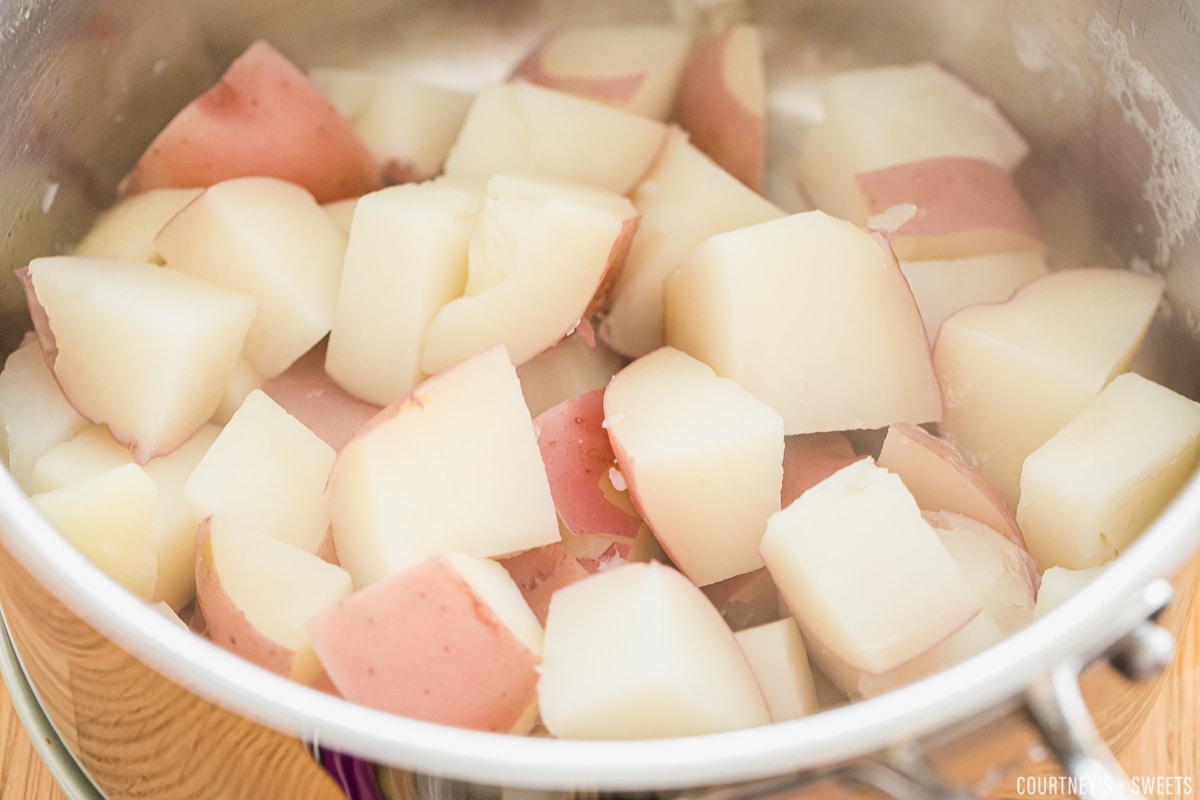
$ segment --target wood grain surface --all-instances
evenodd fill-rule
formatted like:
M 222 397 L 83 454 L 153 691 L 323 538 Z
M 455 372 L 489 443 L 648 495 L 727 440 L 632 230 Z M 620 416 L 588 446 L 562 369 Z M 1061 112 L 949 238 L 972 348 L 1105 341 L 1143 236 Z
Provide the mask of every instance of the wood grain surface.
M 1158 797 L 1200 796 L 1200 599 L 1194 604 L 1180 643 L 1178 655 L 1164 680 L 1161 692 L 1143 728 L 1119 756 L 1121 762 L 1130 775 L 1159 780 L 1163 791 Z M 40 761 L 14 711 L 7 694 L 0 684 L 0 800 L 61 800 L 65 797 Z M 1183 778 L 1190 779 L 1191 794 L 1179 794 L 1179 783 L 1170 783 Z

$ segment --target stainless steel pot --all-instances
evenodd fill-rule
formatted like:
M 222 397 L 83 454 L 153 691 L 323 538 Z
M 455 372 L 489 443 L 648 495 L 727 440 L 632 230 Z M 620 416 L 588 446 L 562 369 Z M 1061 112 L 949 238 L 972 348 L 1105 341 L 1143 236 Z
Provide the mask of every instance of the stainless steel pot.
M 855 64 L 939 59 L 989 91 L 1030 138 L 1036 154 L 1017 176 L 1047 223 L 1054 264 L 1100 263 L 1156 271 L 1168 281 L 1168 299 L 1138 370 L 1194 397 L 1200 395 L 1200 236 L 1200 89 L 1200 6 L 1189 2 L 1094 0 L 914 0 L 818 2 L 814 0 L 674 0 L 670 2 L 537 0 L 258 0 L 0 0 L 0 220 L 0 310 L 9 347 L 27 327 L 12 270 L 37 255 L 69 249 L 155 131 L 253 38 L 266 37 L 300 63 L 403 63 L 416 73 L 467 88 L 499 77 L 543 26 L 559 19 L 683 18 L 700 27 L 743 17 L 760 23 L 767 34 L 773 114 L 772 163 L 784 174 L 795 136 L 818 112 L 820 74 Z M 842 795 L 851 784 L 878 786 L 898 797 L 996 795 L 1013 775 L 1033 776 L 1058 767 L 1037 757 L 1048 750 L 1072 773 L 1105 782 L 1120 778 L 1105 746 L 1131 737 L 1155 694 L 1153 676 L 1171 654 L 1170 626 L 1183 618 L 1196 582 L 1181 571 L 1200 546 L 1200 478 L 1195 478 L 1135 545 L 1066 605 L 977 659 L 884 697 L 765 728 L 685 740 L 593 743 L 497 736 L 418 723 L 345 703 L 263 672 L 180 629 L 109 582 L 48 527 L 6 473 L 0 476 L 0 602 L 37 697 L 68 748 L 109 797 L 337 797 L 337 789 L 301 746 L 314 743 L 434 777 L 420 783 L 432 795 L 459 782 L 564 791 Z M 796 201 L 786 180 L 771 188 L 781 202 Z M 1149 621 L 1170 604 L 1163 628 Z M 1105 726 L 1097 733 L 1083 698 Z

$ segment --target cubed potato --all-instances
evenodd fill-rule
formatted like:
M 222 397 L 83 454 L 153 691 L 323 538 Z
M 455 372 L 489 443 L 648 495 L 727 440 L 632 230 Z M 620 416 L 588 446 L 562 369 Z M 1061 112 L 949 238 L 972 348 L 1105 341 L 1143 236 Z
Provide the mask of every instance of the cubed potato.
M 944 320 L 932 352 L 945 404 L 940 433 L 975 464 L 984 478 L 995 485 L 1012 509 L 1018 506 L 1021 468 L 1025 458 L 1059 430 L 1116 375 L 1130 365 L 1158 308 L 1163 288 L 1161 279 L 1124 270 L 1099 268 L 1080 268 L 1054 272 L 1025 286 L 1004 303 L 970 306 Z
M 1012 252 L 1044 253 L 1046 248 L 1039 223 L 1006 169 L 981 158 L 943 157 L 894 165 L 855 176 L 863 202 L 863 215 L 852 220 L 884 234 L 900 261 L 943 260 Z
M 689 254 L 709 236 L 784 217 L 784 212 L 734 178 L 689 141 L 687 134 L 672 126 L 649 173 L 632 194 L 632 200 L 642 216 L 638 234 L 634 239 L 626 264 L 614 288 L 610 308 L 597 328 L 601 339 L 620 354 L 637 357 L 665 344 L 663 283 L 668 274 L 681 265 Z
M 309 619 L 349 596 L 352 586 L 348 572 L 306 551 L 240 523 L 218 516 L 207 517 L 196 532 L 194 561 L 197 601 L 205 623 L 205 636 L 217 644 L 266 669 L 305 684 L 313 683 L 321 672 L 306 629 Z
M 1002 302 L 1023 286 L 1050 273 L 1043 253 L 1027 251 L 983 255 L 959 259 L 922 261 L 900 261 L 900 266 L 916 301 L 926 328 L 929 341 L 933 343 L 943 321 L 956 311 L 971 305 Z
M 92 424 L 78 412 L 65 396 L 49 367 L 36 337 L 29 336 L 7 358 L 0 374 L 0 439 L 3 443 L 4 463 L 17 484 L 26 491 L 31 491 L 31 476 L 36 463 L 51 447 L 72 437 Z
M 198 196 L 202 190 L 193 188 L 164 188 L 151 190 L 126 198 L 102 212 L 76 247 L 72 254 L 117 258 L 161 264 L 162 260 L 154 241 L 160 229 L 179 211 Z
M 784 508 L 807 490 L 847 465 L 860 458 L 849 439 L 839 431 L 786 436 L 785 441 L 781 503 Z
M 333 449 L 261 390 L 253 391 L 213 442 L 188 479 L 184 488 L 185 496 L 205 516 L 217 514 L 236 525 L 281 540 L 309 554 L 331 554 L 330 519 L 324 490 L 336 457 Z
M 366 402 L 352 395 L 335 382 L 325 369 L 326 347 L 321 342 L 279 375 L 263 383 L 260 389 L 289 414 L 298 420 L 335 450 L 339 450 L 371 419 L 381 410 L 381 406 Z
M 1033 614 L 1033 620 L 1039 619 L 1058 607 L 1100 575 L 1105 567 L 1100 566 L 1078 570 L 1061 567 L 1051 567 L 1043 571 Z
M 522 595 L 540 624 L 545 625 L 551 598 L 556 591 L 585 577 L 592 573 L 567 548 L 561 541 L 528 550 L 500 561 L 520 590 Z
M 553 736 L 574 739 L 638 739 L 706 734 L 769 723 L 768 709 L 752 670 L 729 628 L 705 596 L 679 572 L 660 563 L 630 564 L 596 574 L 557 591 L 550 603 L 537 694 L 543 723 Z
M 380 168 L 386 182 L 396 184 L 428 180 L 439 174 L 450 149 L 458 135 L 472 99 L 467 93 L 421 81 L 399 72 L 321 66 L 310 71 L 312 81 L 351 123 L 353 128 Z
M 754 672 L 767 704 L 773 723 L 798 718 L 817 712 L 818 708 L 816 689 L 802 635 L 794 619 L 787 618 L 738 631 L 735 635 Z
M 151 542 L 158 489 L 139 464 L 129 463 L 102 472 L 80 482 L 30 496 L 33 504 L 52 526 L 98 568 L 129 591 L 147 601 L 151 600 L 157 575 L 157 561 Z
M 984 612 L 989 615 L 1004 634 L 1011 634 L 1028 625 L 1031 620 L 1040 581 L 1036 563 L 1024 547 L 990 526 L 968 516 L 952 512 L 926 512 L 925 518 L 932 526 L 970 584 L 975 588 Z
M 667 24 L 608 23 L 567 26 L 553 31 L 537 44 L 515 67 L 510 77 L 596 101 L 661 121 L 670 117 L 675 106 L 677 88 L 691 45 L 691 34 L 685 27 Z
M 605 428 L 604 389 L 597 389 L 566 401 L 534 418 L 538 444 L 559 518 L 566 529 L 576 536 L 598 534 L 624 541 L 627 553 L 643 524 L 625 488 L 617 490 L 612 477 L 617 470 L 617 462 L 608 432 Z
M 925 652 L 951 636 L 982 610 L 975 592 L 899 478 L 865 457 L 848 465 L 810 489 L 770 519 L 761 543 L 762 557 L 789 609 L 805 630 L 847 665 L 865 672 L 884 673 Z
M 983 159 L 1011 171 L 1028 153 L 1028 146 L 992 101 L 940 65 L 926 62 L 908 65 L 876 67 L 843 71 L 830 78 L 824 90 L 824 119 L 808 132 L 797 155 L 797 174 L 812 203 L 834 216 L 852 220 L 860 214 L 861 201 L 854 176 L 893 165 L 941 157 L 969 157 Z
M 147 263 L 80 256 L 36 258 L 22 274 L 41 348 L 66 399 L 89 421 L 106 424 L 117 439 L 131 448 L 139 464 L 176 448 L 208 421 L 219 405 L 226 380 L 236 364 L 256 311 L 251 296 Z
M 150 534 L 145 541 L 145 550 L 156 558 L 155 578 L 150 598 L 154 602 L 163 602 L 176 611 L 183 611 L 195 598 L 194 537 L 203 514 L 186 501 L 183 490 L 186 480 L 217 437 L 220 427 L 208 423 L 172 452 L 149 460 L 142 468 L 157 490 Z M 95 425 L 83 430 L 73 437 L 47 450 L 35 466 L 32 474 L 30 492 L 34 494 L 61 489 L 88 481 L 108 471 L 134 462 L 129 449 L 115 440 L 105 426 Z
M 161 229 L 155 243 L 170 269 L 254 296 L 258 310 L 246 341 L 244 356 L 263 379 L 276 376 L 323 338 L 332 326 L 347 239 L 309 192 L 297 185 L 272 178 L 250 177 L 221 182 L 208 188 Z
M 602 389 L 628 361 L 601 342 L 590 342 L 577 330 L 551 347 L 518 366 L 517 372 L 527 404 L 532 415 L 536 416 L 566 400 L 596 389 Z
M 977 519 L 1003 534 L 1024 549 L 1025 542 L 1013 511 L 1003 497 L 953 445 L 918 426 L 898 424 L 889 427 L 877 460 L 878 465 L 898 474 L 921 508 L 928 511 L 949 511 Z
M 731 378 L 783 415 L 787 434 L 881 428 L 896 422 L 926 423 L 941 419 L 941 399 L 924 327 L 911 293 L 893 258 L 866 231 L 816 210 L 710 237 L 666 280 L 666 315 L 667 343 L 711 365 L 718 375 Z
M 1070 421 L 1025 460 L 1021 476 L 1021 497 L 1016 514 L 1039 568 L 1063 567 L 1079 570 L 1101 566 L 1128 547 L 1169 502 L 1191 476 L 1200 457 L 1200 404 L 1132 372 L 1117 376 Z
M 491 346 L 503 343 L 515 364 L 522 364 L 582 327 L 589 327 L 592 314 L 623 267 L 639 222 L 638 212 L 626 197 L 592 187 L 541 178 L 499 174 L 488 181 L 486 198 L 469 246 L 467 278 L 463 293 L 436 312 L 425 333 L 420 368 L 431 375 Z
M 329 507 L 339 561 L 351 574 L 359 590 L 439 552 L 452 550 L 483 557 L 502 557 L 560 540 L 557 517 L 531 419 L 512 364 L 503 346 L 496 346 L 422 383 L 409 394 L 385 408 L 340 451 L 328 484 Z
M 361 400 L 383 406 L 403 395 L 428 376 L 420 365 L 426 330 L 442 307 L 462 293 L 467 280 L 468 249 L 483 202 L 482 192 L 432 182 L 392 187 L 366 195 L 357 202 L 345 256 L 324 366 L 338 384 Z
M 662 144 L 666 128 L 661 122 L 570 94 L 521 81 L 486 85 L 478 91 L 444 167 L 446 175 L 482 182 L 499 173 L 524 173 L 587 184 L 626 195 L 646 173 Z
M 303 186 L 322 202 L 360 195 L 381 187 L 380 169 L 356 133 L 302 71 L 265 41 L 257 41 L 232 63 L 216 85 L 190 103 L 170 121 L 140 157 L 124 183 L 123 194 L 130 195 L 157 188 L 202 188 L 233 178 L 253 175 L 280 178 Z
M 693 50 L 682 77 L 677 104 L 676 120 L 689 134 L 694 144 L 745 185 L 758 192 L 763 184 L 766 155 L 766 82 L 762 36 L 757 26 L 743 23 L 733 25 L 700 41 Z
M 673 348 L 664 347 L 633 362 L 617 374 L 604 392 L 605 423 L 620 470 L 633 502 L 675 565 L 701 587 L 763 566 L 757 547 L 768 518 L 779 509 L 782 482 L 783 430 L 780 415 L 730 380 L 719 378 L 708 366 Z
M 528 733 L 536 716 L 537 669 L 542 652 L 542 629 L 509 574 L 498 563 L 457 553 L 444 553 L 427 558 L 368 588 L 359 591 L 310 620 L 307 630 L 322 666 L 339 693 L 347 700 L 413 718 L 461 727 L 507 733 Z

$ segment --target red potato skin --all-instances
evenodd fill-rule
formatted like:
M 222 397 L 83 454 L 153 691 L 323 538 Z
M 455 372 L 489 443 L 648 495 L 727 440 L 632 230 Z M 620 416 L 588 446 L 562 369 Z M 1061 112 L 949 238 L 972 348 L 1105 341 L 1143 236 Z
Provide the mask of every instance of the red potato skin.
M 921 496 L 916 498 L 920 506 L 932 510 L 945 510 L 970 516 L 988 525 L 1027 552 L 1027 547 L 1023 534 L 1008 503 L 997 489 L 987 481 L 962 453 L 949 442 L 930 433 L 919 426 L 899 422 L 889 427 L 888 436 L 895 437 L 901 442 L 919 445 L 940 459 L 952 470 L 962 476 L 964 482 L 973 488 L 981 502 L 987 506 L 992 513 L 984 515 L 954 503 L 947 504 L 944 498 Z M 880 456 L 886 460 L 885 454 Z
M 203 635 L 217 645 L 263 668 L 287 678 L 291 677 L 295 653 L 263 636 L 250 622 L 219 584 L 213 561 L 211 544 L 210 519 L 205 519 L 197 529 L 195 544 L 196 581 L 197 587 L 196 613 Z
M 180 111 L 146 149 L 126 179 L 122 197 L 161 187 L 202 188 L 234 177 L 267 176 L 287 180 L 305 187 L 321 203 L 362 195 L 383 186 L 381 170 L 352 127 L 340 115 L 303 72 L 266 42 L 257 41 L 232 63 L 219 82 Z
M 576 77 L 557 75 L 546 69 L 543 63 L 544 54 L 559 32 L 552 32 L 545 38 L 518 63 L 510 75 L 509 80 L 521 80 L 566 93 L 619 107 L 627 106 L 635 97 L 646 77 L 644 73 L 635 73 L 605 77 Z
M 916 206 L 913 217 L 893 231 L 884 231 L 899 259 L 964 257 L 983 254 L 999 236 L 1011 239 L 1009 246 L 1024 250 L 1044 249 L 1042 233 L 1036 218 L 1007 170 L 981 159 L 958 157 L 947 157 L 900 164 L 855 176 L 868 217 L 904 204 Z M 946 239 L 941 243 L 931 240 Z
M 550 600 L 554 592 L 583 578 L 592 573 L 576 558 L 568 553 L 563 543 L 557 542 L 537 548 L 500 560 L 501 565 L 508 571 L 540 623 L 545 626 Z
M 781 507 L 785 508 L 805 491 L 849 464 L 862 458 L 855 451 L 849 439 L 839 431 L 807 434 L 798 434 L 785 437 Z
M 676 121 L 689 135 L 693 144 L 741 182 L 755 191 L 761 191 L 764 176 L 766 145 L 764 116 L 743 105 L 726 86 L 724 78 L 726 45 L 732 33 L 730 29 L 706 38 L 696 45 L 682 75 L 676 106 Z
M 588 319 L 607 310 L 611 293 L 622 274 L 634 239 L 640 227 L 641 217 L 637 216 L 624 220 L 620 231 L 611 248 L 606 267 L 599 284 L 590 302 L 583 315 L 584 319 Z
M 265 393 L 335 450 L 340 451 L 364 425 L 381 411 L 381 407 L 366 402 L 345 391 L 325 372 L 325 344 L 323 340 L 281 374 L 266 381 L 262 388 Z
M 613 504 L 605 495 L 602 483 L 607 481 L 610 470 L 616 467 L 616 458 L 607 431 L 604 427 L 603 389 L 597 389 L 572 398 L 544 412 L 533 421 L 538 432 L 537 441 L 546 470 L 554 503 L 563 524 L 573 534 L 605 534 L 633 541 L 643 523 L 642 519 Z
M 349 701 L 420 720 L 485 731 L 508 732 L 515 727 L 536 697 L 538 656 L 528 650 L 441 556 L 434 556 L 387 579 L 359 591 L 311 619 L 307 628 L 315 651 L 335 690 Z
M 28 266 L 15 270 L 14 274 L 22 287 L 38 344 L 47 366 L 53 375 L 57 351 L 56 339 L 50 326 L 48 316 L 36 296 L 36 292 Z

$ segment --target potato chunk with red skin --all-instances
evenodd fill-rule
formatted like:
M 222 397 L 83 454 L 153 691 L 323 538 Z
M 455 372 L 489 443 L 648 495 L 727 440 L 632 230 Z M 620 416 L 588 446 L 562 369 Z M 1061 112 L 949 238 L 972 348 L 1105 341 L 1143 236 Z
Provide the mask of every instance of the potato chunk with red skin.
M 259 40 L 233 61 L 218 83 L 179 112 L 146 149 L 126 179 L 122 192 L 125 197 L 155 188 L 202 188 L 234 177 L 265 176 L 280 178 L 305 186 L 321 203 L 356 196 L 382 187 L 381 171 L 357 134 L 304 73 L 265 41 Z
M 526 732 L 532 719 L 541 649 L 542 630 L 512 581 L 498 563 L 444 552 L 353 595 L 311 619 L 307 627 L 314 649 L 334 686 L 346 700 L 417 719 L 473 729 L 502 732 Z
M 585 393 L 556 406 L 540 415 L 533 421 L 538 431 L 538 443 L 559 517 L 566 528 L 573 534 L 610 534 L 632 542 L 643 522 L 628 499 L 622 506 L 612 502 L 616 499 L 612 475 L 616 468 L 616 457 L 604 424 L 604 389 Z

